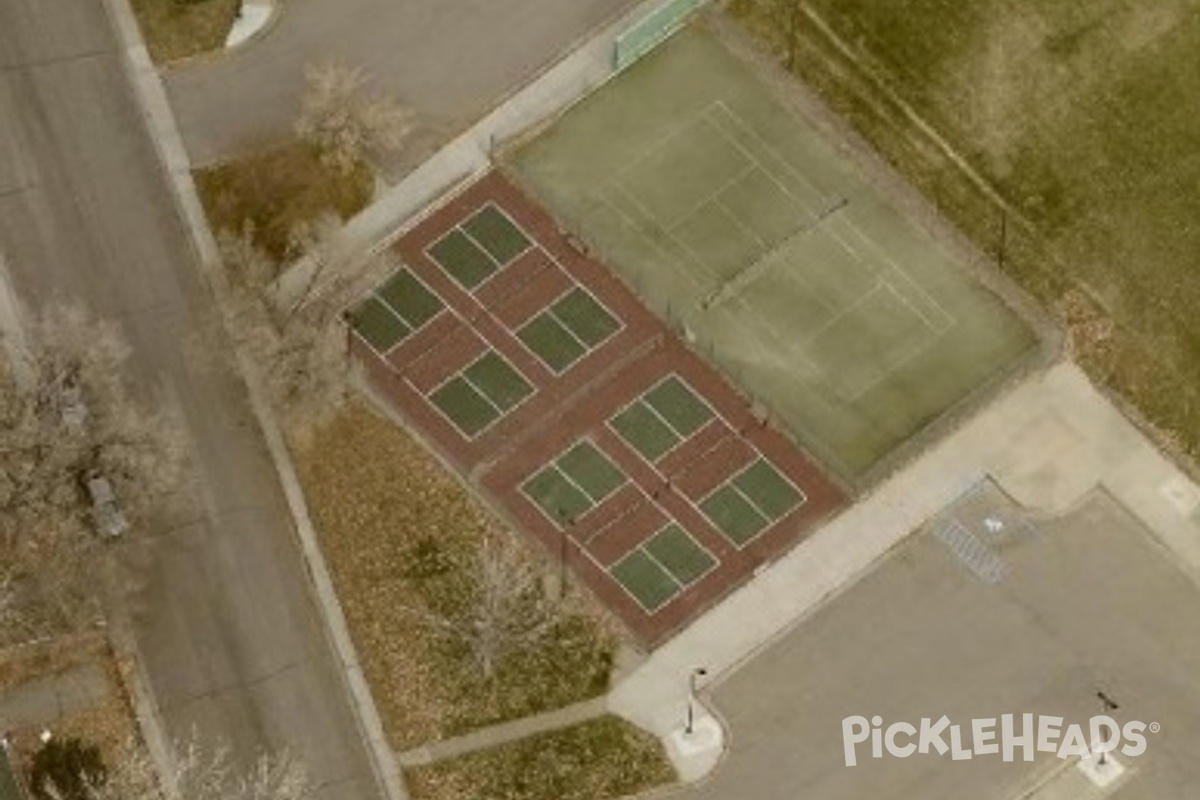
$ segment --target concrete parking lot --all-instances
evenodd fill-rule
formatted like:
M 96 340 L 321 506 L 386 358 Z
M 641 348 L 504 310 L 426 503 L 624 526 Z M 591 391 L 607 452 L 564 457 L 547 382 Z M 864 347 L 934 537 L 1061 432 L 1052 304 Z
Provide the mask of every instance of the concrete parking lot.
M 635 0 L 578 0 L 548 3 L 537 0 L 442 2 L 438 0 L 343 0 L 333 3 L 320 0 L 287 0 L 276 24 L 259 39 L 227 55 L 192 60 L 167 69 L 165 82 L 192 164 L 203 166 L 289 136 L 300 106 L 305 66 L 334 61 L 363 68 L 371 77 L 371 87 L 391 95 L 416 112 L 416 128 L 403 151 L 383 165 L 391 178 L 408 171 L 581 41 L 590 31 L 634 5 Z
M 712 702 L 727 724 L 730 750 L 709 780 L 682 794 L 697 798 L 860 800 L 864 798 L 970 798 L 1004 800 L 1021 797 L 1183 797 L 1200 782 L 1200 766 L 1193 757 L 1200 725 L 1200 590 L 1155 538 L 1108 493 L 1097 489 L 1067 514 L 1014 525 L 1022 516 L 997 493 L 987 495 L 983 508 L 952 507 L 896 549 L 870 574 L 800 622 L 773 646 L 712 689 Z M 1120 724 L 1135 720 L 1162 726 L 1158 733 L 1148 733 L 1144 755 L 1115 757 L 1128 770 L 1104 791 L 1097 789 L 1068 761 L 1040 751 L 1031 763 L 986 754 L 955 762 L 949 753 L 873 759 L 869 741 L 856 746 L 857 766 L 846 767 L 841 722 L 850 715 L 881 716 L 883 725 L 946 716 L 963 727 L 963 746 L 970 748 L 970 720 L 1028 713 L 1064 717 L 1064 727 L 1106 712 L 1099 690 L 1120 706 L 1109 714 Z M 961 521 L 984 550 L 965 548 L 945 532 L 951 519 Z M 1002 532 L 980 530 L 989 517 L 1007 522 Z

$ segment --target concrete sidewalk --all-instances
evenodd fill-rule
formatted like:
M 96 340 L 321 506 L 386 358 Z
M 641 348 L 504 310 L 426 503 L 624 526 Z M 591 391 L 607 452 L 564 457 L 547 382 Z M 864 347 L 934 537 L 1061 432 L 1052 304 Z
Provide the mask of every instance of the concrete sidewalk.
M 572 726 L 601 716 L 608 712 L 605 697 L 599 697 L 547 712 L 479 729 L 461 736 L 423 746 L 398 754 L 398 759 L 402 767 L 409 768 L 428 764 L 505 744 L 539 734 Z
M 1023 505 L 1047 513 L 1064 512 L 1100 483 L 1146 523 L 1189 571 L 1200 579 L 1200 490 L 1098 392 L 1075 365 L 1063 362 L 1031 377 L 835 519 L 657 651 L 609 695 L 612 710 L 671 742 L 678 740 L 687 698 L 687 675 L 696 667 L 706 667 L 712 681 L 719 681 L 839 592 L 848 588 L 916 528 L 988 473 Z M 671 749 L 680 771 L 693 778 L 714 766 L 720 752 L 681 753 Z

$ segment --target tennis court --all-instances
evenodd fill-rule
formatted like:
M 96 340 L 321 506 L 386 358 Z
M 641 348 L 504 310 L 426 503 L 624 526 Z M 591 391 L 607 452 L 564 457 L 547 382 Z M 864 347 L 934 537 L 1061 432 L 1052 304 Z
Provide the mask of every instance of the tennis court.
M 402 269 L 360 302 L 349 314 L 350 325 L 378 352 L 385 353 L 417 331 L 437 316 L 445 307 L 443 302 L 407 269 Z
M 427 255 L 458 282 L 464 289 L 475 290 L 532 246 L 531 241 L 507 215 L 493 204 L 488 204 L 447 232 L 427 248 Z
M 856 479 L 936 417 L 1030 353 L 1037 340 L 1025 324 L 967 271 L 963 260 L 902 214 L 853 164 L 710 33 L 689 27 L 642 59 L 509 156 L 515 171 L 578 235 L 617 269 L 648 305 L 710 354 L 713 361 L 845 477 Z M 647 408 L 638 408 L 627 424 L 645 429 L 646 448 L 668 447 L 673 432 L 648 422 Z
M 494 350 L 490 350 L 448 379 L 428 394 L 429 399 L 467 438 L 475 436 L 513 409 L 533 393 L 533 388 L 520 372 Z
M 549 368 L 556 374 L 561 374 L 585 355 L 601 345 L 621 329 L 621 322 L 584 288 L 575 285 L 543 311 L 535 315 L 517 331 L 518 338 Z
M 677 373 L 669 373 L 643 392 L 633 404 L 648 404 L 669 396 L 692 398 L 682 407 L 706 413 L 685 416 L 694 423 L 673 449 L 680 451 L 675 459 L 622 448 L 618 441 L 631 446 L 631 440 L 588 433 L 540 464 L 519 485 L 520 494 L 560 536 L 569 536 L 579 544 L 584 555 L 627 594 L 644 614 L 653 614 L 692 587 L 737 553 L 805 503 L 807 497 L 767 456 L 709 407 Z M 639 458 L 655 468 L 650 474 L 638 469 Z M 711 420 L 716 433 L 700 434 L 703 424 Z M 609 431 L 613 420 L 627 413 L 623 411 L 606 420 Z M 697 482 L 691 474 L 698 468 L 704 474 Z
M 843 501 L 843 493 L 802 451 L 753 413 L 750 404 L 687 347 L 608 270 L 572 245 L 554 221 L 493 172 L 432 211 L 395 244 L 402 266 L 357 301 L 347 313 L 353 347 L 366 364 L 373 382 L 410 424 L 470 481 L 477 482 L 508 515 L 573 570 L 643 642 L 653 645 L 751 574 L 756 566 L 782 552 Z

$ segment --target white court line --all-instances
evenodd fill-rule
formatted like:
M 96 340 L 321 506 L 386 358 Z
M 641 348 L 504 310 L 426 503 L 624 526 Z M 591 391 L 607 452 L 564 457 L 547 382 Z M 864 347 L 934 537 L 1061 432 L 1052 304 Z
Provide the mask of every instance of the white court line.
M 486 282 L 503 270 L 501 265 L 480 245 L 464 230 L 457 224 L 452 228 L 446 231 L 439 237 L 424 248 L 423 253 L 427 259 L 450 277 L 459 287 L 463 291 L 473 297 L 475 290 L 483 286 Z M 432 249 L 457 232 L 463 236 L 485 256 L 495 269 L 478 284 L 474 287 L 468 287 L 445 265 L 432 254 Z
M 670 603 L 682 592 L 682 588 L 667 598 L 658 606 L 650 610 L 616 578 L 612 571 L 626 557 L 637 550 L 642 549 L 647 542 L 673 522 L 690 537 L 687 527 L 673 514 L 654 498 L 648 495 L 640 484 L 633 482 L 634 486 L 647 502 L 654 505 L 668 522 L 616 559 L 610 567 L 603 566 L 592 553 L 589 547 L 583 546 L 579 548 L 598 570 L 604 573 L 648 615 L 652 615 Z M 713 556 L 715 563 L 712 569 L 718 568 L 723 562 L 697 542 L 700 547 Z M 680 583 L 670 571 L 663 568 L 676 584 Z M 588 539 L 587 545 L 599 536 L 599 531 Z M 606 526 L 600 530 L 607 530 L 609 526 Z
M 901 356 L 879 375 L 851 393 L 847 394 L 836 392 L 850 402 L 854 402 L 905 367 L 908 363 L 918 357 L 928 349 L 940 334 L 931 331 L 930 337 L 914 342 L 905 350 Z M 889 285 L 888 290 L 900 297 Z
M 740 492 L 737 487 L 732 485 L 728 479 L 726 481 L 718 485 L 696 502 L 697 510 L 721 536 L 739 551 L 768 530 L 773 524 L 772 519 Z M 699 506 L 710 499 L 714 495 L 726 487 L 730 488 L 745 500 L 762 519 L 764 524 L 747 539 L 741 543 L 736 542 L 717 522 L 717 521 Z
M 613 570 L 634 551 L 630 551 L 617 560 L 611 567 L 603 567 L 588 548 L 580 548 L 583 553 L 599 571 L 607 575 L 612 582 L 643 611 L 646 616 L 652 616 L 668 605 L 682 593 L 678 588 L 674 593 L 664 599 L 659 605 L 652 608 L 648 607 L 619 580 L 614 575 Z
M 509 332 L 512 336 L 556 377 L 560 377 L 582 360 L 589 354 L 590 348 L 581 340 L 549 310 L 549 305 L 542 307 L 519 328 Z M 580 346 L 582 352 L 560 368 L 555 367 L 546 361 L 545 357 L 535 351 L 521 338 L 521 334 L 543 316 L 547 316 L 556 322 L 565 330 L 566 334 Z
M 692 439 L 714 419 L 722 423 L 731 434 L 737 435 L 736 428 L 715 408 L 682 376 L 673 370 L 638 395 L 621 406 L 605 419 L 604 425 L 633 451 L 644 463 L 648 464 L 663 481 L 668 480 L 668 476 L 661 472 L 657 466 L 660 462 Z M 648 394 L 658 388 L 672 377 L 676 378 L 710 413 L 710 418 L 706 421 L 690 435 L 685 435 L 677 429 L 645 399 Z M 673 445 L 652 461 L 647 457 L 615 427 L 614 420 L 638 403 L 645 405 L 678 439 Z
M 757 458 L 719 484 L 694 503 L 698 510 L 723 537 L 739 551 L 764 534 L 787 515 L 803 507 L 808 501 L 807 494 L 791 480 L 789 476 L 755 446 L 751 444 Z M 733 482 L 760 461 L 764 462 L 799 494 L 800 500 L 782 516 L 774 517 L 767 513 Z M 716 521 L 698 507 L 726 486 L 735 492 L 762 517 L 766 524 L 749 538 L 739 544 L 724 533 Z
M 404 335 L 383 352 L 379 351 L 368 339 L 355 328 L 349 317 L 353 310 L 369 300 L 373 299 L 381 304 L 385 309 L 408 327 L 411 328 L 408 322 L 402 317 L 381 297 L 376 292 L 376 286 L 362 292 L 344 307 L 344 322 L 354 336 L 364 343 L 377 358 L 386 362 L 386 356 L 413 334 L 413 330 Z M 446 305 L 443 301 L 443 310 Z
M 672 127 L 667 132 L 632 155 L 624 166 L 617 170 L 615 178 L 619 179 L 655 154 L 658 151 L 666 147 L 671 141 L 689 130 L 698 123 L 704 122 L 707 111 L 707 106 L 694 112 L 691 118 Z
M 506 359 L 485 337 L 479 336 L 487 348 L 482 354 L 426 392 L 419 391 L 405 378 L 413 390 L 422 395 L 429 406 L 442 415 L 461 436 L 468 441 L 473 441 L 510 415 L 514 413 L 537 395 L 539 391 L 536 385 L 514 364 Z M 497 417 L 489 422 L 473 434 L 469 435 L 444 411 L 432 400 L 432 396 L 451 381 L 461 376 L 464 382 L 480 395 L 498 413 Z M 466 370 L 485 358 L 490 354 L 494 354 L 514 371 L 527 385 L 531 391 L 523 398 L 507 410 L 501 410 L 486 392 L 479 388 L 466 374 Z
M 601 564 L 588 546 L 635 510 L 640 508 L 642 503 L 631 503 L 627 511 L 596 531 L 584 542 L 577 547 L 601 573 L 606 574 L 646 615 L 653 615 L 676 599 L 682 592 L 719 568 L 724 562 L 695 537 L 684 523 L 666 508 L 655 498 L 647 494 L 645 488 L 635 481 L 628 481 L 641 496 L 644 503 L 654 506 L 667 522 L 618 557 L 607 567 Z M 627 557 L 639 549 L 666 573 L 678 587 L 677 591 L 653 609 L 647 607 L 613 574 L 613 570 Z M 708 568 L 693 580 L 685 584 L 646 549 L 647 544 L 672 524 L 676 525 L 693 543 L 709 557 L 712 562 Z M 684 495 L 672 488 L 673 493 L 694 508 L 699 517 L 720 531 L 711 520 Z M 522 492 L 541 510 L 540 505 L 526 494 L 522 485 Z M 534 477 L 542 471 L 535 470 Z M 771 527 L 769 522 L 764 531 Z M 526 481 L 533 480 L 531 475 Z
M 824 324 L 805 339 L 805 346 L 810 345 L 826 333 L 846 316 L 854 312 L 870 298 L 884 288 L 885 282 L 877 280 L 872 286 L 846 305 Z
M 617 323 L 618 327 L 608 336 L 591 349 L 599 349 L 612 338 L 617 336 L 628 327 L 624 319 L 611 308 L 587 286 L 576 278 L 558 259 L 553 253 L 545 252 L 555 266 L 573 282 L 573 289 L 577 289 L 582 291 L 611 318 Z M 547 308 L 562 299 L 570 290 L 557 297 Z
M 542 251 L 550 261 L 572 284 L 546 304 L 540 307 L 524 322 L 514 329 L 496 318 L 497 324 L 507 332 L 516 342 L 541 363 L 556 377 L 562 376 L 594 351 L 600 349 L 629 327 L 622 316 L 616 313 L 570 272 L 553 254 L 541 246 Z M 617 328 L 593 347 L 582 341 L 563 320 L 553 313 L 552 307 L 576 289 L 582 291 L 613 320 L 617 323 Z M 563 327 L 582 348 L 584 352 L 560 370 L 556 370 L 520 338 L 519 334 L 542 314 L 548 314 Z
M 622 433 L 615 427 L 614 420 L 632 408 L 635 404 L 640 403 L 647 406 L 653 414 L 655 410 L 644 402 L 644 392 L 616 409 L 609 417 L 605 419 L 604 425 L 621 441 L 644 463 L 654 469 L 657 475 L 665 480 L 664 476 L 658 471 L 656 466 L 657 462 L 682 444 L 684 440 L 666 421 L 662 420 L 669 430 L 676 435 L 678 440 L 666 451 L 653 461 L 645 455 Z
M 645 539 L 635 549 L 626 554 L 621 560 L 623 560 L 633 553 L 639 551 L 667 575 L 667 576 L 676 587 L 676 591 L 672 598 L 679 593 L 685 588 L 685 584 L 670 570 L 663 564 L 646 548 L 646 544 L 650 539 Z
M 357 338 L 374 354 L 376 358 L 382 361 L 394 371 L 397 371 L 386 360 L 386 356 L 382 353 L 363 335 L 351 324 L 347 322 L 347 326 L 351 334 Z M 392 346 L 386 351 L 389 353 L 404 340 L 402 339 Z
M 677 219 L 668 224 L 661 221 L 648 210 L 657 225 L 665 230 L 671 231 L 683 225 L 688 219 L 696 214 L 707 204 L 719 202 L 719 196 L 728 189 L 744 179 L 760 167 L 756 162 L 750 161 L 741 171 L 704 196 L 684 213 L 680 214 Z M 724 138 L 724 133 L 717 132 Z
M 769 142 L 748 124 L 722 100 L 716 100 L 705 110 L 706 115 L 713 106 L 720 110 L 724 118 L 729 120 L 733 125 L 758 143 L 786 171 L 802 185 L 810 189 L 816 198 L 823 198 L 827 195 L 802 173 Z M 795 202 L 803 204 L 788 188 L 773 177 L 771 170 L 763 169 L 768 177 L 786 194 Z M 744 145 L 726 132 L 721 132 L 749 157 L 764 167 L 759 159 L 747 150 Z M 720 129 L 719 123 L 716 127 Z
M 637 485 L 590 436 L 585 435 L 571 443 L 540 468 L 535 469 L 520 485 L 520 490 L 542 513 L 545 518 L 562 531 L 563 527 L 558 520 L 551 519 L 542 506 L 525 488 L 535 477 L 548 469 L 552 469 L 590 501 L 591 505 L 580 513 L 574 520 L 581 519 L 590 513 L 628 484 Z M 582 443 L 587 443 L 602 457 L 622 474 L 623 481 L 602 498 L 595 497 L 571 477 L 569 473 L 558 464 L 563 457 Z
M 617 193 L 622 194 L 644 214 L 651 222 L 655 226 L 681 250 L 695 261 L 697 266 L 703 270 L 709 267 L 708 263 L 697 259 L 692 248 L 685 243 L 669 228 L 664 228 L 651 211 L 643 205 L 637 197 L 626 188 L 615 183 L 609 183 Z
M 542 465 L 521 483 L 519 489 L 529 502 L 537 509 L 539 513 L 559 531 L 564 531 L 568 528 L 562 524 L 565 520 L 552 518 L 540 502 L 527 491 L 526 486 L 536 477 L 551 469 L 581 493 L 592 504 L 576 516 L 570 518 L 571 525 L 584 518 L 597 507 L 596 502 L 557 465 L 557 458 Z
M 792 481 L 785 471 L 781 469 L 759 450 L 755 447 L 758 458 L 727 480 L 732 485 L 735 480 L 739 478 L 757 464 L 759 459 L 768 466 L 799 495 L 799 500 L 794 507 L 783 515 L 773 518 L 760 507 L 743 491 L 737 485 L 732 486 L 743 495 L 745 499 L 749 502 L 773 524 L 787 514 L 805 505 L 808 501 L 807 495 L 799 485 Z
M 588 434 L 581 437 L 559 454 L 555 460 L 556 464 L 564 458 L 567 454 L 575 449 L 581 444 L 587 444 L 611 467 L 621 474 L 623 481 L 602 497 L 597 498 L 577 484 L 575 485 L 598 506 L 610 498 L 627 484 L 632 482 L 630 476 L 616 464 L 592 437 Z M 561 466 L 560 471 L 575 483 Z
M 727 422 L 718 412 L 703 396 L 695 387 L 676 371 L 672 370 L 657 381 L 642 393 L 639 399 L 643 399 L 645 403 L 655 413 L 678 435 L 686 441 L 697 433 L 708 424 L 709 420 L 705 420 L 697 429 L 690 434 L 685 434 L 673 426 L 666 418 L 661 416 L 649 401 L 644 399 L 648 395 L 657 390 L 673 378 L 687 390 L 692 397 L 708 410 L 710 418 L 715 417 Z
M 638 547 L 646 552 L 646 555 L 653 559 L 685 589 L 697 583 L 710 573 L 716 570 L 722 562 L 719 558 L 702 543 L 695 538 L 678 520 L 671 520 L 641 542 Z M 693 579 L 685 583 L 651 553 L 648 548 L 648 544 L 673 524 L 679 528 L 682 533 L 701 551 L 707 555 L 711 562 L 705 570 Z
M 629 483 L 641 498 L 636 499 L 627 506 L 613 519 L 598 527 L 584 540 L 583 544 L 589 544 L 598 539 L 604 534 L 613 528 L 619 525 L 627 518 L 645 505 L 654 503 L 637 481 L 630 480 Z M 663 509 L 659 508 L 660 513 L 666 513 Z M 668 514 L 667 519 L 673 519 Z
M 534 249 L 540 247 L 538 240 L 508 215 L 505 210 L 490 200 L 455 226 L 486 255 L 498 268 L 469 292 L 474 295 L 503 273 L 520 258 Z M 502 265 L 477 238 L 464 227 L 466 222 L 488 207 L 493 208 L 508 220 L 524 237 L 528 243 L 526 247 Z
M 939 334 L 959 324 L 956 316 L 944 308 L 921 284 L 911 277 L 908 272 L 888 255 L 877 242 L 866 236 L 859 228 L 848 220 L 844 220 L 845 225 L 853 235 L 857 237 L 867 248 L 872 250 L 880 260 L 885 263 L 885 267 L 896 273 L 915 291 L 924 297 L 926 301 L 944 317 L 946 321 L 945 327 L 940 327 L 930 320 L 929 327 Z M 853 249 L 836 232 L 831 224 L 829 232 L 843 242 L 848 249 Z
M 673 222 L 665 222 L 643 205 L 643 210 L 658 227 L 668 232 L 681 224 L 707 203 L 760 167 L 758 160 L 730 140 L 729 136 L 716 125 L 707 119 L 707 107 L 697 113 L 696 118 L 675 128 L 671 138 L 676 138 L 685 134 L 692 135 L 693 130 L 699 125 L 703 125 L 720 138 L 734 145 L 734 149 L 746 164 L 737 175 L 727 180 L 696 202 L 686 213 L 682 213 Z M 639 170 L 639 165 L 648 159 L 658 147 L 650 151 L 635 156 L 626 163 L 608 183 L 613 184 L 633 198 L 637 196 L 624 185 L 630 173 Z M 642 175 L 653 170 L 641 170 Z
M 515 229 L 524 237 L 527 243 L 525 248 L 510 258 L 501 268 L 505 268 L 539 245 L 539 239 L 528 231 L 516 220 L 512 217 L 504 207 L 489 199 L 474 212 L 461 222 L 457 224 L 480 248 L 487 252 L 486 248 L 465 228 L 467 222 L 489 208 L 497 212 Z
M 496 412 L 498 417 L 502 417 L 506 412 L 497 405 L 493 399 L 468 376 L 464 368 L 459 374 L 465 383 L 466 383 L 484 399 Z
M 449 310 L 449 304 L 431 287 L 427 284 L 412 270 L 406 266 L 394 271 L 386 280 L 380 282 L 372 292 L 373 296 L 409 327 L 411 331 L 386 350 L 388 355 L 408 339 L 415 336 L 427 327 L 431 325 Z M 378 289 L 385 285 L 402 272 L 407 272 L 416 282 L 437 299 L 441 306 L 434 314 L 419 326 L 414 325 L 398 310 L 379 293 Z
M 750 269 L 767 255 L 770 247 L 766 241 L 754 231 L 717 197 L 711 201 L 718 207 L 740 228 L 744 231 L 758 243 L 760 250 L 752 261 L 750 266 L 743 269 Z M 795 235 L 808 231 L 804 230 L 786 236 L 781 242 L 792 239 Z
M 697 295 L 707 288 L 696 277 L 696 272 L 704 270 L 705 265 L 697 259 L 690 249 L 685 247 L 683 252 L 679 254 L 672 253 L 664 248 L 656 239 L 643 233 L 639 221 L 607 197 L 608 189 L 596 197 L 611 210 L 626 221 L 629 231 L 645 245 L 649 245 L 650 249 L 659 251 L 668 265 L 679 264 L 682 268 L 689 260 L 699 270 L 672 269 L 672 275 L 680 275 L 693 286 Z M 618 187 L 612 187 L 611 191 L 622 192 Z M 651 217 L 650 224 L 658 225 Z M 676 246 L 682 246 L 677 240 Z M 671 232 L 665 232 L 669 237 Z M 634 287 L 639 285 L 634 281 Z
M 625 324 L 623 320 L 603 303 L 597 296 L 581 283 L 575 281 L 573 286 L 569 288 L 544 307 L 542 313 L 548 313 L 561 325 L 584 347 L 585 355 L 604 346 L 607 342 L 625 329 Z M 575 291 L 582 291 L 610 318 L 619 326 L 594 345 L 590 345 L 578 337 L 567 322 L 554 311 L 553 307 Z M 574 280 L 570 273 L 566 273 L 568 277 Z

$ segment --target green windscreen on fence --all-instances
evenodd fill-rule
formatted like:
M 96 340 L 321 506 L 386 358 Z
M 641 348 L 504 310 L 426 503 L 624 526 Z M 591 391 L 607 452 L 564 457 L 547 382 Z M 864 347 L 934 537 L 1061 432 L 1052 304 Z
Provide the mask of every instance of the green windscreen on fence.
M 681 27 L 689 15 L 705 2 L 705 0 L 670 0 L 648 14 L 616 37 L 614 57 L 616 71 L 622 70 L 647 53 Z

